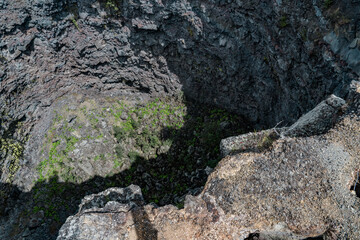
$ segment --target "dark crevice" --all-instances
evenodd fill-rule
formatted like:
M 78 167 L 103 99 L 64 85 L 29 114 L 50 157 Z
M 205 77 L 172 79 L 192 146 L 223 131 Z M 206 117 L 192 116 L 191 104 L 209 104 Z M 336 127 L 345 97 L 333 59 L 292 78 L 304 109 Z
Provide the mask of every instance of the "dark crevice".
M 34 50 L 34 43 L 35 37 L 30 41 L 31 42 L 27 44 L 26 49 L 26 50 L 22 52 L 24 54 L 28 56 L 32 55 L 31 54 Z
M 315 237 L 310 237 L 302 240 L 324 240 L 324 236 L 322 235 Z
M 247 238 L 243 239 L 246 240 L 260 240 L 260 234 L 258 233 L 250 233 Z
M 146 212 L 143 207 L 141 207 L 131 212 L 134 219 L 137 236 L 139 240 L 157 240 L 158 238 L 158 232 L 152 225 Z
M 243 239 L 246 240 L 261 240 L 278 239 L 286 239 L 283 237 L 278 237 L 272 236 L 274 237 L 267 236 L 260 233 L 250 233 L 247 238 Z M 306 238 L 301 240 L 325 240 L 324 235 L 318 235 L 320 236 Z
M 15 27 L 10 31 L 5 33 L 5 35 L 11 35 L 15 33 L 16 33 L 17 30 L 21 31 L 22 33 L 26 33 L 26 32 L 29 28 L 29 24 L 32 19 L 30 11 L 29 11 L 25 9 L 23 10 L 25 14 L 28 14 L 23 21 L 24 22 L 20 25 L 15 25 Z
M 69 3 L 65 6 L 65 10 L 72 14 L 75 20 L 77 20 L 79 17 L 79 13 L 78 4 L 76 3 Z
M 13 135 L 14 137 L 16 131 L 19 127 L 19 123 L 20 124 L 23 122 L 25 122 L 26 118 L 24 115 L 23 117 L 14 121 L 12 121 L 6 131 L 4 132 L 3 137 L 6 138 L 13 138 Z M 1 119 L 0 122 L 1 124 Z
M 350 188 L 350 191 L 354 191 L 357 197 L 360 198 L 360 171 L 356 171 L 354 175 L 354 179 L 353 183 Z

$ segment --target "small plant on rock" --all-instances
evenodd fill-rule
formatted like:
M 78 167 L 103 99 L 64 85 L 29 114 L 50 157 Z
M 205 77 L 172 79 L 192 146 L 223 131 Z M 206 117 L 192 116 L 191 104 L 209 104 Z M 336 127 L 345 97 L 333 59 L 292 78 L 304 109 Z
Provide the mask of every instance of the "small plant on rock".
M 333 3 L 333 0 L 324 0 L 324 6 L 327 10 Z
M 258 144 L 258 148 L 261 150 L 264 150 L 271 147 L 273 143 L 276 139 L 277 137 L 275 133 L 268 133 L 270 134 L 265 134 L 265 137 L 264 135 Z
M 72 22 L 79 32 L 81 32 L 81 30 L 75 18 L 71 18 L 71 22 Z
M 279 26 L 282 28 L 286 28 L 284 27 L 288 26 L 287 17 L 286 16 L 282 16 L 279 21 Z
M 114 0 L 107 0 L 106 3 L 106 7 L 114 9 L 115 11 L 119 11 L 119 9 L 116 4 Z

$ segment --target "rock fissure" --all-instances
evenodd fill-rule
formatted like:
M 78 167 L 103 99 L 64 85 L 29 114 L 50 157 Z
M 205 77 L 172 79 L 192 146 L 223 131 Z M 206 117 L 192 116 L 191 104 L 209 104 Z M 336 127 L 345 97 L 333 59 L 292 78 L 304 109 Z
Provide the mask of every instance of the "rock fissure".
M 360 181 L 359 175 L 359 171 L 356 171 L 355 175 L 354 173 L 355 177 L 353 183 L 350 188 L 350 191 L 354 192 L 357 197 L 360 197 L 360 188 L 359 183 L 360 185 L 359 181 Z

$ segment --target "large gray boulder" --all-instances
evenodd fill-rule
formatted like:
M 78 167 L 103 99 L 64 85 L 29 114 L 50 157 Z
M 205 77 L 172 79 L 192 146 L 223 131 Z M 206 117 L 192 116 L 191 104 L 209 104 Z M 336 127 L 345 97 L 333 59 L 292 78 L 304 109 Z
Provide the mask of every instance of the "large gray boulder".
M 275 126 L 274 128 L 258 132 L 252 132 L 242 135 L 229 137 L 221 141 L 220 146 L 220 150 L 223 157 L 233 153 L 249 151 L 261 151 L 271 146 L 276 139 L 287 136 L 296 137 L 317 135 L 324 133 L 332 127 L 341 113 L 341 110 L 346 104 L 345 100 L 334 95 L 332 95 L 320 103 L 313 109 L 299 118 L 296 122 L 289 127 L 278 128 Z
M 84 239 L 135 239 L 136 233 L 136 226 L 133 224 L 140 224 L 136 221 L 141 220 L 133 215 L 134 210 L 144 205 L 141 190 L 138 186 L 132 185 L 126 188 L 112 188 L 98 194 L 95 194 L 85 197 L 79 207 L 80 210 L 76 216 L 69 217 L 67 221 L 59 232 L 58 240 L 65 239 Z
M 312 110 L 307 113 L 301 117 L 292 125 L 288 129 L 281 134 L 287 136 L 309 136 L 314 135 L 321 134 L 330 129 L 337 119 L 339 115 L 341 108 L 346 104 L 345 100 L 334 95 L 331 95 L 330 97 L 323 101 L 319 104 Z
M 271 146 L 274 141 L 280 137 L 280 133 L 286 130 L 286 128 L 277 129 L 276 128 L 270 129 L 257 132 L 252 132 L 245 134 L 241 134 L 243 135 L 229 137 L 221 140 L 220 145 L 220 151 L 223 157 L 224 157 L 230 154 L 239 153 L 237 152 L 261 151 Z

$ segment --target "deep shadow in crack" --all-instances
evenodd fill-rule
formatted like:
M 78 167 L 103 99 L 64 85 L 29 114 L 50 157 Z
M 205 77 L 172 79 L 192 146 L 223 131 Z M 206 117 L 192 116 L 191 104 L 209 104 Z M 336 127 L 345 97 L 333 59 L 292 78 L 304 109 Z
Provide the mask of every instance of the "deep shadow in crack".
M 139 240 L 158 240 L 158 235 L 157 237 L 158 232 L 152 225 L 146 212 L 143 207 L 138 208 L 131 212 L 135 223 L 135 228 L 137 236 Z
M 1 196 L 7 196 L 1 199 L 1 224 L 9 235 L 3 236 L 7 239 L 18 239 L 21 235 L 25 239 L 47 240 L 56 239 L 60 228 L 69 216 L 76 214 L 82 199 L 87 195 L 100 192 L 112 187 L 126 187 L 132 184 L 138 185 L 141 189 L 146 204 L 152 202 L 160 206 L 168 204 L 174 204 L 179 207 L 183 206 L 184 197 L 188 194 L 196 195 L 200 193 L 210 172 L 208 167 L 215 167 L 220 159 L 219 143 L 222 138 L 243 133 L 249 130 L 247 122 L 239 116 L 230 114 L 222 110 L 203 105 L 199 106 L 190 102 L 186 103 L 188 109 L 184 124 L 181 128 L 163 128 L 160 137 L 162 141 L 170 139 L 172 144 L 169 150 L 165 153 L 158 154 L 155 158 L 146 159 L 140 156 L 136 157 L 129 168 L 112 176 L 104 177 L 97 176 L 83 183 L 61 182 L 57 176 L 44 181 L 38 181 L 30 192 L 22 192 L 15 186 L 8 184 L 1 184 Z M 137 235 L 141 239 L 157 239 L 157 233 L 142 206 L 133 213 Z

